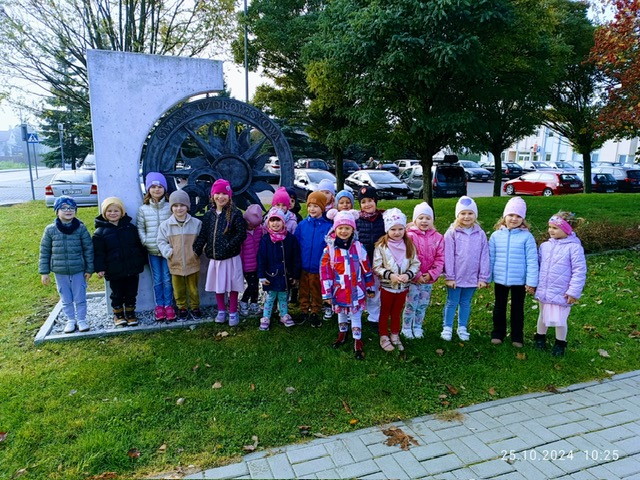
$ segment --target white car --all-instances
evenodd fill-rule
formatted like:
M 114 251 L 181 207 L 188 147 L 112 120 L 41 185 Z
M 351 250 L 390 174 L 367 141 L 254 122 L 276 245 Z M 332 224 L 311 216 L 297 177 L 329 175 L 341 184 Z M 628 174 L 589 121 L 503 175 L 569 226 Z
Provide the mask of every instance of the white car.
M 98 191 L 96 174 L 95 170 L 83 169 L 65 170 L 54 175 L 49 184 L 45 186 L 45 203 L 47 207 L 53 207 L 56 199 L 61 196 L 68 196 L 73 198 L 78 207 L 87 206 L 98 206 Z
M 336 177 L 330 172 L 320 169 L 313 169 L 306 168 L 302 169 L 294 169 L 294 181 L 293 186 L 298 200 L 305 202 L 309 194 L 317 190 L 318 184 L 324 179 L 329 179 L 336 187 Z M 345 189 L 350 192 L 354 192 L 351 188 L 345 184 Z
M 420 161 L 415 159 L 401 159 L 394 162 L 398 167 L 400 175 L 403 172 L 408 168 L 418 165 L 420 165 Z

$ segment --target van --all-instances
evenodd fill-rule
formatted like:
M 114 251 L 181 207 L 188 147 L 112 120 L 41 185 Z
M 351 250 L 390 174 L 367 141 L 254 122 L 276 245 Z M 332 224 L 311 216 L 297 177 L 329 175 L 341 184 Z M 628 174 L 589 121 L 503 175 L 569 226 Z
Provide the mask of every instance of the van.
M 439 164 L 432 167 L 432 189 L 434 198 L 458 197 L 467 194 L 467 183 L 466 174 L 463 168 L 457 164 Z M 423 192 L 423 171 L 421 165 L 416 165 L 406 169 L 400 176 L 400 180 L 407 184 L 417 198 L 422 198 Z

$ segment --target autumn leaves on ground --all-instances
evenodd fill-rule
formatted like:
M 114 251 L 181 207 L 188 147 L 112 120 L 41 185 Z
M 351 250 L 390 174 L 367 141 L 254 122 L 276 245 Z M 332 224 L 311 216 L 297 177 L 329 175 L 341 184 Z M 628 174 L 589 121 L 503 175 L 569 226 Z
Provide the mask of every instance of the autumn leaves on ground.
M 534 349 L 528 335 L 524 350 L 490 344 L 493 289 L 477 291 L 472 308 L 469 342 L 443 342 L 439 337 L 445 292 L 442 282 L 437 282 L 426 320 L 426 334 L 423 340 L 408 341 L 404 354 L 382 352 L 370 331 L 364 336 L 366 359 L 357 363 L 349 347 L 337 351 L 329 347 L 337 332 L 335 323 L 326 323 L 319 330 L 306 326 L 260 332 L 254 318 L 233 329 L 210 324 L 194 330 L 176 330 L 34 346 L 33 337 L 57 300 L 55 289 L 41 286 L 37 272 L 38 245 L 43 228 L 54 217 L 41 201 L 0 209 L 0 242 L 4 249 L 0 261 L 0 343 L 2 347 L 0 386 L 0 477 L 67 479 L 76 478 L 128 478 L 163 472 L 179 472 L 225 464 L 249 452 L 426 414 L 459 419 L 458 407 L 528 392 L 549 390 L 638 368 L 640 259 L 636 250 L 588 256 L 588 278 L 584 296 L 571 314 L 566 357 L 556 358 Z M 564 207 L 589 220 L 582 230 L 588 252 L 614 249 L 617 243 L 640 244 L 636 208 L 640 195 L 620 194 L 525 199 L 535 238 L 542 238 L 549 216 Z M 482 227 L 490 233 L 507 200 L 503 198 L 480 198 L 478 202 Z M 455 199 L 435 201 L 436 226 L 442 233 L 453 218 Z M 530 295 L 526 301 L 526 331 L 533 336 L 538 310 Z M 389 429 L 388 441 L 401 448 L 412 440 Z M 416 202 L 380 202 L 383 208 L 398 206 L 409 214 Z M 81 209 L 79 215 L 92 231 L 95 209 Z M 101 282 L 91 279 L 91 290 L 101 289 Z

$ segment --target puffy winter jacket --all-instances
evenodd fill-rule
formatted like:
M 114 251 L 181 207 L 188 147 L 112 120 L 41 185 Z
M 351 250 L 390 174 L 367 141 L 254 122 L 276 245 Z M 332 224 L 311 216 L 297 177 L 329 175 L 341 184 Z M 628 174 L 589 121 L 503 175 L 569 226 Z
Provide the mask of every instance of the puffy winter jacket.
M 96 230 L 93 235 L 94 257 L 94 267 L 96 272 L 105 272 L 105 278 L 108 280 L 136 275 L 142 272 L 147 261 L 148 257 L 146 250 L 142 245 L 137 230 L 130 217 L 125 214 L 116 225 L 109 222 L 101 215 L 95 219 Z
M 240 210 L 235 207 L 226 207 L 219 215 L 214 207 L 204 215 L 202 227 L 199 235 L 194 246 L 194 250 L 199 257 L 203 251 L 209 259 L 222 260 L 234 257 L 240 254 L 241 247 L 246 237 L 246 223 Z M 227 222 L 227 208 L 232 208 L 230 220 L 231 221 Z
M 284 240 L 273 242 L 268 234 L 263 235 L 260 242 L 258 257 L 258 278 L 269 280 L 269 285 L 263 285 L 264 291 L 287 291 L 290 287 L 290 281 L 300 279 L 300 252 L 298 242 L 294 235 L 288 233 Z
M 538 257 L 535 239 L 528 229 L 518 228 L 512 229 L 502 226 L 499 230 L 495 231 L 489 239 L 489 249 L 491 264 L 492 279 L 495 283 L 506 286 L 525 285 L 536 287 L 538 283 Z
M 169 204 L 163 197 L 157 202 L 150 200 L 150 204 L 144 204 L 140 206 L 137 213 L 136 222 L 140 239 L 143 245 L 151 255 L 161 255 L 157 242 L 158 230 L 161 223 L 168 219 L 171 215 Z
M 362 217 L 362 212 L 360 217 L 356 221 L 356 226 L 358 233 L 358 239 L 366 250 L 369 262 L 371 265 L 373 262 L 373 255 L 375 244 L 385 233 L 383 216 L 384 210 L 377 210 L 378 215 L 372 218 L 368 219 Z
M 379 244 L 374 251 L 374 257 L 373 270 L 380 280 L 380 286 L 386 290 L 397 292 L 406 290 L 409 286 L 409 284 L 418 273 L 420 269 L 420 263 L 416 255 L 411 258 L 404 258 L 402 263 L 400 264 L 395 260 L 391 251 L 388 247 Z M 409 282 L 405 283 L 392 282 L 390 278 L 392 274 L 407 274 Z
M 254 230 L 246 229 L 246 238 L 241 247 L 241 257 L 243 269 L 243 272 L 257 272 L 257 258 L 261 239 L 264 233 L 263 225 L 259 225 Z
M 45 275 L 51 272 L 64 275 L 73 275 L 79 273 L 94 273 L 93 244 L 86 226 L 76 218 L 71 229 L 63 229 L 69 233 L 64 233 L 59 227 L 59 220 L 49 225 L 45 229 L 40 244 L 39 273 Z
M 301 265 L 303 270 L 310 273 L 318 274 L 320 269 L 320 264 L 325 246 L 326 246 L 325 237 L 332 228 L 332 222 L 327 219 L 323 216 L 319 218 L 308 217 L 298 224 L 295 235 L 300 245 L 301 255 Z
M 488 282 L 490 278 L 490 262 L 487 235 L 476 223 L 469 234 L 462 228 L 449 227 L 444 236 L 445 252 L 445 261 L 444 274 L 447 281 L 455 280 L 457 288 L 467 288 L 476 287 L 480 281 Z
M 536 291 L 535 298 L 543 303 L 567 306 L 565 295 L 580 298 L 585 284 L 587 268 L 583 248 L 578 237 L 574 233 L 562 240 L 550 239 L 539 247 L 540 272 L 538 286 Z
M 200 271 L 200 260 L 193 250 L 194 243 L 200 231 L 202 222 L 188 214 L 182 226 L 173 215 L 160 224 L 157 240 L 158 247 L 163 257 L 167 259 L 170 272 L 174 275 L 183 276 L 187 276 Z
M 416 248 L 418 258 L 420 262 L 420 269 L 419 274 L 414 278 L 414 282 L 420 276 L 429 273 L 431 280 L 427 283 L 434 283 L 442 273 L 444 266 L 444 236 L 434 229 L 423 231 L 414 226 L 407 227 L 407 234 L 414 244 Z

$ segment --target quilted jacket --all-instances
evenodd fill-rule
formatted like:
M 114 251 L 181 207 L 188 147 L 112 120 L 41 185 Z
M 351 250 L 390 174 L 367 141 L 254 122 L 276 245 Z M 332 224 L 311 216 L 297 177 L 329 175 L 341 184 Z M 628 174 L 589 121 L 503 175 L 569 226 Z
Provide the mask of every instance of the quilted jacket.
M 464 288 L 477 287 L 479 281 L 488 282 L 490 278 L 490 261 L 487 236 L 480 226 L 475 223 L 470 234 L 463 229 L 451 226 L 444 235 L 445 253 L 445 262 L 444 273 L 446 281 L 455 280 L 457 288 Z
M 242 244 L 246 237 L 246 223 L 240 210 L 235 207 L 228 206 L 218 215 L 215 207 L 210 210 L 204 215 L 202 220 L 203 224 L 199 235 L 194 246 L 194 250 L 199 257 L 202 254 L 203 250 L 208 258 L 218 260 L 223 260 L 234 257 L 240 254 Z M 232 208 L 230 220 L 231 221 L 227 222 L 227 209 Z
M 137 213 L 136 222 L 140 239 L 143 245 L 151 255 L 161 256 L 157 243 L 157 237 L 160 224 L 169 218 L 172 214 L 168 202 L 163 198 L 158 202 L 151 200 L 149 204 L 144 204 L 140 206 Z
M 431 278 L 430 283 L 434 283 L 442 273 L 444 266 L 444 236 L 434 229 L 423 231 L 414 226 L 408 226 L 407 230 L 407 234 L 413 242 L 416 248 L 418 258 L 420 262 L 420 269 L 419 274 L 414 279 L 428 272 Z
M 43 275 L 51 272 L 64 275 L 73 275 L 77 273 L 93 273 L 94 269 L 93 254 L 93 246 L 89 232 L 83 223 L 75 219 L 79 226 L 70 233 L 64 233 L 58 228 L 57 223 L 50 224 L 45 228 L 40 246 L 39 273 Z
M 495 283 L 506 286 L 527 285 L 535 288 L 538 283 L 538 257 L 535 239 L 528 229 L 518 228 L 510 230 L 503 225 L 499 230 L 495 231 L 489 239 L 489 250 L 491 265 L 492 279 Z
M 559 240 L 551 239 L 541 244 L 539 250 L 540 272 L 538 286 L 535 297 L 539 302 L 567 306 L 565 294 L 579 299 L 585 286 L 587 267 L 583 248 L 578 237 L 573 233 L 566 238 Z
M 257 258 L 261 239 L 265 231 L 261 225 L 258 225 L 254 230 L 246 229 L 246 238 L 241 247 L 241 257 L 243 269 L 243 272 L 256 272 L 258 267 Z

